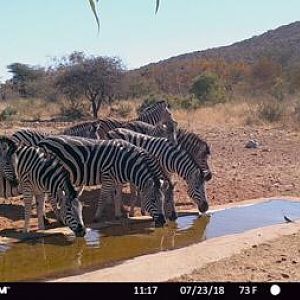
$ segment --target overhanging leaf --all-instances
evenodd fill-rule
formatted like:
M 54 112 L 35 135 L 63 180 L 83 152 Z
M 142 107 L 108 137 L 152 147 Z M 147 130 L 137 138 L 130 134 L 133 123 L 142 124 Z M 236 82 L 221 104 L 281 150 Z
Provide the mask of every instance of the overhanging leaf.
M 156 0 L 156 4 L 155 15 L 158 11 L 160 3 L 160 0 Z
M 89 0 L 90 6 L 95 17 L 97 23 L 98 29 L 98 33 L 100 28 L 100 23 L 97 12 L 96 7 L 96 3 L 97 2 L 100 0 L 96 0 L 97 1 L 93 0 Z

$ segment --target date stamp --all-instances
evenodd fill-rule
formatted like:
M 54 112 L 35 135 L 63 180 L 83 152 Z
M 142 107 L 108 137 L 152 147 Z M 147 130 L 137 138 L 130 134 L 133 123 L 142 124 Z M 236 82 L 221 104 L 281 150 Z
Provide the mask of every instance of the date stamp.
M 225 287 L 223 286 L 209 285 L 211 286 L 205 285 L 184 285 L 179 288 L 180 295 L 189 295 L 193 296 L 198 295 L 208 295 L 206 296 L 215 295 L 223 295 L 225 292 Z

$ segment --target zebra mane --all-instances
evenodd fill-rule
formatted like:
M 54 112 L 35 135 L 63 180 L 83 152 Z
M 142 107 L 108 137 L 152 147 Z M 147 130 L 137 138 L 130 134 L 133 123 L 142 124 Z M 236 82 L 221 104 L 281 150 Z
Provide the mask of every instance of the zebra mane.
M 92 121 L 88 121 L 82 122 L 72 126 L 65 129 L 64 132 L 69 130 L 80 129 L 78 128 L 83 128 L 95 125 L 97 125 L 97 122 L 100 120 L 96 120 Z
M 161 101 L 156 102 L 153 104 L 145 108 L 141 111 L 139 115 L 141 116 L 141 115 L 149 113 L 154 110 L 158 108 L 156 107 L 158 107 L 164 104 L 167 106 L 167 102 L 165 100 L 161 100 Z
M 199 144 L 203 144 L 205 146 L 206 150 L 206 154 L 209 155 L 211 154 L 210 148 L 206 141 L 198 134 L 188 130 L 184 128 L 178 128 L 177 131 L 177 139 L 178 141 L 182 140 L 183 142 L 188 140 L 191 141 L 196 141 L 198 145 Z M 183 138 L 186 137 L 188 138 Z

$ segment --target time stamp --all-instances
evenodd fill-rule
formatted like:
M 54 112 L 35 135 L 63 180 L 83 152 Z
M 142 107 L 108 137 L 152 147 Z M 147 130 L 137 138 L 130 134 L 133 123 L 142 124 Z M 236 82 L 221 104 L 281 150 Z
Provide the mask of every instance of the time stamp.
M 190 295 L 188 296 L 204 295 L 208 296 L 215 295 L 226 295 L 226 287 L 221 285 L 220 286 L 216 285 L 182 285 L 180 286 L 175 286 L 178 290 L 176 293 L 180 295 Z M 160 287 L 155 285 L 151 285 L 147 286 L 133 286 L 133 293 L 136 295 L 156 295 L 159 291 Z M 259 287 L 254 285 L 238 285 L 237 288 L 238 290 L 236 292 L 241 295 L 256 295 L 259 291 Z M 274 284 L 270 286 L 269 291 L 271 295 L 276 296 L 280 294 L 281 290 L 279 285 Z

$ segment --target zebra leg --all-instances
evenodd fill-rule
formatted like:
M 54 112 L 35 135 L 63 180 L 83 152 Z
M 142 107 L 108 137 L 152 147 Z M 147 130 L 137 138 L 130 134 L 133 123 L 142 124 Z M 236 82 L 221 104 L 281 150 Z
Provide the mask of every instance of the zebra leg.
M 136 189 L 134 185 L 132 184 L 130 184 L 130 206 L 129 217 L 134 217 L 134 209 L 137 202 L 137 198 Z
M 174 198 L 174 190 L 175 184 L 171 184 L 173 183 L 171 181 L 167 181 L 165 180 L 162 186 L 162 188 L 164 196 L 164 203 L 163 201 L 165 216 L 171 221 L 175 221 L 177 218 L 178 217 L 176 212 Z
M 141 214 L 143 216 L 145 216 L 147 213 L 145 208 L 143 204 L 142 206 L 143 201 L 142 200 L 141 192 L 138 190 L 137 191 L 137 196 L 136 196 L 138 204 L 139 203 L 141 203 Z
M 50 199 L 49 199 L 51 206 L 52 209 L 54 213 L 57 220 L 57 222 L 58 220 L 61 224 L 62 222 L 60 214 L 58 207 L 57 199 L 56 199 L 50 195 Z
M 46 225 L 50 225 L 50 223 L 47 217 L 46 218 L 45 209 L 43 212 L 44 224 Z M 49 197 L 48 193 L 45 193 L 44 196 L 44 202 L 47 202 Z M 52 205 L 51 201 L 51 197 L 50 200 L 50 202 Z
M 115 191 L 115 186 L 113 180 L 109 178 L 110 179 L 103 179 L 102 177 L 102 186 L 100 192 L 100 194 L 98 199 L 97 208 L 95 216 L 94 221 L 99 222 L 103 216 L 103 212 L 106 204 L 108 202 L 112 202 L 113 195 Z
M 114 204 L 115 206 L 115 218 L 118 219 L 122 218 L 123 216 L 121 209 L 122 203 L 122 184 L 118 184 L 116 185 L 115 194 Z
M 29 188 L 28 190 L 25 186 L 23 189 L 24 206 L 24 210 L 25 216 L 24 214 L 25 220 L 25 222 L 23 231 L 26 233 L 29 231 L 30 220 L 32 207 L 33 198 L 33 194 L 31 189 Z
M 38 229 L 41 230 L 45 230 L 44 216 L 45 212 L 45 198 L 43 194 L 41 195 L 36 196 L 37 211 L 38 219 Z

